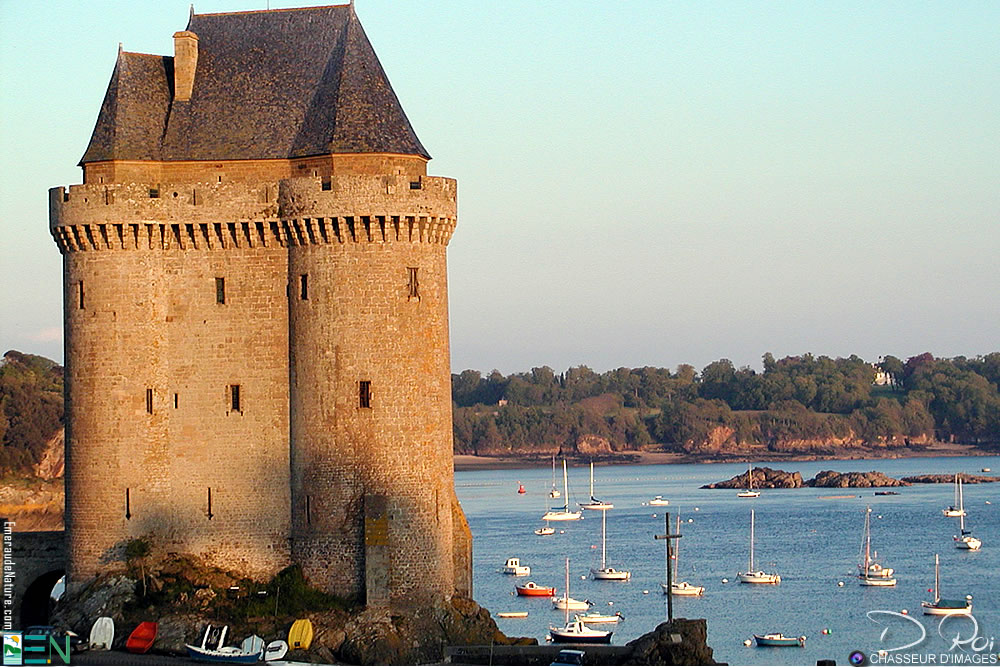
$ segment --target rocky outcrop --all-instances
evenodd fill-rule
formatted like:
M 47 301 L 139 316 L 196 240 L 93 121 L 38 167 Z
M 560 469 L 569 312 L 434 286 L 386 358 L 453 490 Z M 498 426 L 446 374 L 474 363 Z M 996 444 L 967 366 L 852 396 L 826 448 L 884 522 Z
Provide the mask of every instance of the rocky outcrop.
M 707 644 L 707 625 L 704 619 L 680 619 L 662 623 L 654 630 L 630 642 L 626 646 L 631 648 L 632 652 L 622 664 L 630 665 L 717 665 L 713 658 L 713 651 Z
M 913 484 L 933 484 L 954 483 L 955 479 L 954 474 L 924 474 L 922 475 L 909 476 L 901 478 L 904 481 Z M 961 476 L 963 484 L 972 484 L 1000 482 L 1000 477 L 977 475 L 963 474 Z
M 470 599 L 457 598 L 437 604 L 393 609 L 356 607 L 308 587 L 297 568 L 288 568 L 269 583 L 253 582 L 236 573 L 208 567 L 193 559 L 175 557 L 164 561 L 129 565 L 120 573 L 105 574 L 80 589 L 63 595 L 53 615 L 53 623 L 86 637 L 96 617 L 110 616 L 118 629 L 115 646 L 120 649 L 131 630 L 142 621 L 155 620 L 160 626 L 153 652 L 186 655 L 185 643 L 197 643 L 206 625 L 229 625 L 230 644 L 236 644 L 253 633 L 270 640 L 286 637 L 292 622 L 298 618 L 310 618 L 314 626 L 314 641 L 309 650 L 289 652 L 289 659 L 320 664 L 421 664 L 442 662 L 447 646 L 478 645 L 507 645 L 526 640 L 510 639 L 499 631 L 489 612 Z
M 806 485 L 810 487 L 837 488 L 897 487 L 904 486 L 910 486 L 909 482 L 899 480 L 889 477 L 882 473 L 874 471 L 868 472 L 854 472 L 840 473 L 830 470 L 820 472 L 815 478 L 806 481 Z
M 65 470 L 65 428 L 60 428 L 56 434 L 47 442 L 42 456 L 38 463 L 34 466 L 33 471 L 36 477 L 47 480 L 63 478 Z
M 752 470 L 754 488 L 766 489 L 771 488 L 800 488 L 804 485 L 800 472 L 789 472 L 762 467 L 758 467 Z M 749 489 L 749 473 L 743 473 L 726 481 L 705 485 L 700 488 L 708 489 Z

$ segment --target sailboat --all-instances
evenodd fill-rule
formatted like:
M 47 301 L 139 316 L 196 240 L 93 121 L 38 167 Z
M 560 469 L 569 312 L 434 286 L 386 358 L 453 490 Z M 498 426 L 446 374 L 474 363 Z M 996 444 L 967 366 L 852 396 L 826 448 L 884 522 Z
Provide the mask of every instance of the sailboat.
M 890 568 L 885 568 L 876 562 L 877 553 L 873 554 L 871 549 L 870 516 L 872 511 L 870 506 L 866 506 L 864 529 L 864 535 L 862 544 L 863 564 L 859 565 L 859 572 L 858 576 L 860 585 L 867 586 L 876 586 L 887 587 L 896 585 L 896 579 L 892 577 L 894 570 Z
M 594 579 L 626 581 L 631 578 L 631 572 L 627 570 L 619 570 L 607 566 L 606 561 L 606 521 L 607 511 L 602 511 L 602 541 L 601 568 L 597 570 L 591 568 L 591 574 Z
M 569 609 L 567 605 L 564 609 L 565 615 L 565 620 L 563 629 L 550 626 L 550 638 L 555 643 L 583 643 L 606 644 L 610 643 L 613 632 L 597 630 L 588 627 L 577 616 L 572 623 L 569 619 Z M 569 557 L 566 561 L 565 588 L 565 597 L 569 600 Z
M 954 540 L 956 548 L 968 550 L 979 550 L 982 545 L 982 541 L 978 538 L 972 536 L 971 531 L 965 530 L 965 522 L 964 499 L 962 491 L 962 486 L 961 479 L 959 476 L 958 482 L 959 517 L 960 519 L 960 535 L 954 537 Z
M 684 581 L 678 583 L 677 571 L 679 556 L 679 540 L 673 551 L 673 575 L 670 588 L 670 593 L 675 596 L 700 596 L 704 594 L 705 586 L 696 586 Z M 665 556 L 665 575 L 666 573 L 666 568 L 671 566 L 667 558 L 667 545 L 665 540 L 664 548 Z M 678 513 L 676 521 L 676 528 L 675 533 L 680 535 L 680 514 Z M 661 586 L 664 594 L 668 593 L 668 588 L 666 583 L 662 583 Z
M 945 517 L 957 517 L 964 516 L 965 512 L 961 502 L 961 483 L 960 474 L 956 473 L 954 484 L 954 500 L 952 505 L 941 511 Z
M 769 574 L 761 570 L 754 570 L 754 537 L 755 515 L 753 508 L 751 512 L 750 537 L 749 564 L 748 571 L 738 573 L 738 578 L 741 583 L 762 584 L 780 584 L 781 578 L 777 573 Z
M 952 599 L 944 599 L 940 597 L 939 562 L 939 555 L 935 553 L 935 576 L 934 591 L 935 599 L 933 603 L 927 602 L 922 602 L 921 605 L 925 615 L 936 615 L 969 614 L 972 612 L 972 596 L 967 594 L 964 600 Z
M 569 495 L 568 490 L 568 477 L 565 459 L 563 465 L 564 489 L 565 503 L 563 507 L 559 509 L 549 510 L 543 515 L 542 519 L 546 521 L 562 521 L 579 520 L 582 516 L 582 511 L 570 512 L 568 500 Z
M 579 504 L 581 508 L 588 510 L 606 510 L 611 509 L 614 507 L 612 503 L 604 502 L 594 497 L 594 482 L 593 461 L 590 464 L 590 498 L 588 502 Z
M 553 454 L 552 459 L 552 483 L 551 490 L 548 497 L 555 499 L 561 497 L 561 492 L 557 489 L 555 481 L 555 457 Z
M 761 496 L 760 491 L 755 490 L 753 486 L 752 467 L 748 462 L 748 489 L 737 494 L 737 497 L 746 498 L 755 498 Z

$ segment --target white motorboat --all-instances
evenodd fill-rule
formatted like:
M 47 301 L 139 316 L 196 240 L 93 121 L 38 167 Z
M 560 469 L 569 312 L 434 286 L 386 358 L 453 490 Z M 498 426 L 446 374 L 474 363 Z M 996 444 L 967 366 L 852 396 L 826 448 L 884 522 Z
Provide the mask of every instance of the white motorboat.
M 619 611 L 614 614 L 601 614 L 594 612 L 586 614 L 577 616 L 577 619 L 587 624 L 604 624 L 617 623 L 624 620 L 624 616 Z
M 890 568 L 885 568 L 876 562 L 877 554 L 872 552 L 871 547 L 870 516 L 872 511 L 870 506 L 866 506 L 863 538 L 861 550 L 863 561 L 859 566 L 859 584 L 863 586 L 889 587 L 896 585 L 896 579 L 892 577 L 894 570 Z
M 534 534 L 541 536 L 553 535 L 555 533 L 555 529 L 548 525 L 534 530 Z
M 611 503 L 599 500 L 594 495 L 594 472 L 593 461 L 590 464 L 590 498 L 588 502 L 584 503 L 580 503 L 580 507 L 587 510 L 607 510 L 611 509 L 615 506 Z
M 667 541 L 664 539 L 664 548 L 665 576 L 668 568 L 672 565 L 673 575 L 671 579 L 670 592 L 673 596 L 690 597 L 694 597 L 703 595 L 705 590 L 704 586 L 693 585 L 686 581 L 678 581 L 679 543 L 679 539 L 673 551 L 673 564 L 669 563 L 669 558 L 667 552 Z M 680 534 L 680 514 L 678 513 L 676 520 L 676 527 L 675 534 Z M 668 592 L 666 583 L 661 583 L 661 588 L 665 596 Z
M 959 517 L 960 521 L 960 534 L 954 537 L 954 541 L 956 548 L 974 551 L 979 550 L 982 546 L 982 540 L 972 535 L 971 532 L 965 529 L 965 521 L 966 513 L 964 509 L 964 498 L 961 479 L 959 476 L 958 483 Z
M 752 465 L 748 464 L 748 488 L 745 490 L 737 494 L 737 497 L 744 498 L 756 498 L 760 496 L 760 491 L 755 490 L 753 484 L 752 469 Z
M 781 578 L 777 573 L 765 573 L 763 570 L 754 570 L 754 537 L 755 515 L 753 508 L 751 512 L 750 537 L 749 564 L 747 572 L 741 572 L 737 574 L 740 583 L 759 584 L 780 584 Z
M 607 566 L 606 557 L 606 521 L 607 513 L 605 510 L 602 514 L 602 539 L 601 568 L 596 570 L 592 568 L 590 571 L 593 578 L 601 580 L 609 580 L 626 581 L 631 578 L 631 572 L 627 570 L 619 570 L 615 568 Z
M 565 596 L 561 597 L 556 597 L 550 598 L 554 609 L 576 611 L 588 611 L 592 605 L 588 600 L 579 600 Z
M 961 491 L 961 481 L 960 474 L 956 473 L 954 483 L 954 500 L 952 505 L 941 511 L 945 517 L 960 517 L 965 515 L 964 509 L 961 505 L 960 499 Z
M 662 496 L 658 495 L 651 499 L 648 503 L 648 505 L 655 506 L 664 506 L 669 505 L 669 500 L 665 499 Z
M 971 614 L 972 610 L 972 596 L 967 594 L 964 600 L 956 599 L 945 599 L 940 596 L 939 555 L 935 553 L 935 577 L 934 590 L 935 598 L 934 602 L 921 602 L 924 615 L 938 615 Z
M 563 521 L 578 520 L 582 518 L 582 511 L 570 512 L 568 500 L 568 477 L 565 459 L 563 465 L 564 489 L 565 503 L 563 507 L 558 509 L 550 509 L 541 518 L 546 521 Z
M 520 564 L 519 558 L 515 557 L 511 557 L 507 559 L 502 571 L 503 574 L 518 576 L 530 576 L 530 566 Z
M 564 609 L 565 617 L 565 623 L 563 628 L 550 627 L 550 639 L 556 643 L 591 643 L 606 644 L 610 643 L 612 632 L 592 629 L 577 617 L 572 623 L 569 619 L 569 606 Z M 569 600 L 570 581 L 569 576 L 569 560 L 567 557 L 566 562 L 564 598 Z

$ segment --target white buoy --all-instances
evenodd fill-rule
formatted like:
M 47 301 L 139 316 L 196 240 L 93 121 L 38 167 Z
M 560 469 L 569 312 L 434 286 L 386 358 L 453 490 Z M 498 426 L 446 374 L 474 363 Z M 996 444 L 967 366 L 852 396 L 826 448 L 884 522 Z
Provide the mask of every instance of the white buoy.
M 609 606 L 613 606 L 614 604 L 614 602 L 613 601 L 609 601 L 608 604 Z
M 842 581 L 838 581 L 838 587 L 842 587 L 844 586 L 844 582 Z
M 743 645 L 748 647 L 753 645 L 751 644 L 753 643 L 751 639 L 747 639 L 743 641 Z
M 586 580 L 586 575 L 581 575 L 580 578 L 582 580 Z
M 722 583 L 728 583 L 729 580 L 727 578 L 723 578 L 722 581 Z
M 906 615 L 908 614 L 908 610 L 906 609 L 902 609 L 901 612 L 901 614 Z
M 694 511 L 700 511 L 700 508 L 695 506 Z
M 648 590 L 644 590 L 641 592 L 645 595 L 648 595 L 649 593 L 649 591 Z
M 693 518 L 689 518 L 688 521 L 688 523 L 693 523 Z

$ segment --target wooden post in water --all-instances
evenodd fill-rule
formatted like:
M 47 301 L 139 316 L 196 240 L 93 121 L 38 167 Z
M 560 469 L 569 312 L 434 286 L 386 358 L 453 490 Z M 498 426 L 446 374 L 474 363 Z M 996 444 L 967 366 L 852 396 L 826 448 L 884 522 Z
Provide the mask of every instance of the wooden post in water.
M 668 621 L 673 621 L 672 588 L 672 561 L 673 557 L 672 540 L 681 538 L 682 534 L 670 534 L 670 513 L 665 511 L 665 533 L 662 535 L 655 535 L 654 538 L 658 540 L 662 539 L 666 540 L 667 563 L 666 570 L 666 581 L 667 611 Z

